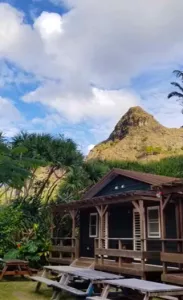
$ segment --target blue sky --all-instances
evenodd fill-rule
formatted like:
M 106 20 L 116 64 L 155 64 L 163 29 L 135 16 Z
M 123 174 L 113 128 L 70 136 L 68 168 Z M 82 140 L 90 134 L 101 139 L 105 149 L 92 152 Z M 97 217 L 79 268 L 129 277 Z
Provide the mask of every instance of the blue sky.
M 129 1 L 123 0 L 10 0 L 0 2 L 0 128 L 9 138 L 21 130 L 32 132 L 49 132 L 53 134 L 62 133 L 76 141 L 81 150 L 85 153 L 94 145 L 102 140 L 106 139 L 121 116 L 132 106 L 139 105 L 155 116 L 163 125 L 170 127 L 179 127 L 183 125 L 183 117 L 181 113 L 181 107 L 174 99 L 168 100 L 167 95 L 172 89 L 170 82 L 175 79 L 172 74 L 173 69 L 182 69 L 183 53 L 182 26 L 182 14 L 183 4 L 182 0 L 177 0 L 176 7 L 174 0 L 161 0 L 155 3 L 150 3 L 146 0 Z

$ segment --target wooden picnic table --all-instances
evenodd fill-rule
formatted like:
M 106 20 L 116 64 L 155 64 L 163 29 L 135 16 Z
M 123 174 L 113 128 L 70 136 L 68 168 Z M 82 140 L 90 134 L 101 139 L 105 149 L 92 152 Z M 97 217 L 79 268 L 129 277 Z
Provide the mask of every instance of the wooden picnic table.
M 24 276 L 22 275 L 27 275 L 31 276 L 32 274 L 32 272 L 30 268 L 29 267 L 28 261 L 18 260 L 1 260 L 1 263 L 4 265 L 2 270 L 0 274 L 0 280 L 2 280 L 4 276 L 8 276 L 6 275 L 12 276 L 19 275 Z
M 70 266 L 45 266 L 44 269 L 48 271 L 54 271 L 58 273 L 59 274 L 66 274 L 86 280 L 95 281 L 100 281 L 110 279 L 117 279 L 124 278 L 124 276 L 114 274 L 100 271 L 95 270 L 91 269 L 74 267 Z
M 89 297 L 86 299 L 91 300 L 104 300 L 109 299 L 108 297 L 110 290 L 111 287 L 116 287 L 121 288 L 124 294 L 128 297 L 128 290 L 133 291 L 134 295 L 134 299 L 137 299 L 137 295 L 140 294 L 142 295 L 144 300 L 149 300 L 154 298 L 152 297 L 159 297 L 172 296 L 176 296 L 180 300 L 182 295 L 183 297 L 183 287 L 171 285 L 160 283 L 148 281 L 137 279 L 121 279 L 117 280 L 107 280 L 103 282 L 104 284 L 104 288 L 102 292 L 100 297 Z
M 66 291 L 74 295 L 79 296 L 85 297 L 89 295 L 92 295 L 93 291 L 93 285 L 97 283 L 100 283 L 105 280 L 110 279 L 119 279 L 124 277 L 122 276 L 104 272 L 98 271 L 91 269 L 78 268 L 70 266 L 45 266 L 44 269 L 42 276 L 33 276 L 29 278 L 31 279 L 38 282 L 36 287 L 36 291 L 39 291 L 40 287 L 43 282 L 49 286 L 54 288 L 52 299 L 60 299 L 62 291 Z M 74 278 L 79 278 L 84 280 L 88 282 L 88 286 L 85 291 L 74 288 L 69 284 L 72 283 Z M 48 275 L 50 271 L 54 271 L 56 272 L 61 276 L 59 282 L 52 280 L 50 280 Z

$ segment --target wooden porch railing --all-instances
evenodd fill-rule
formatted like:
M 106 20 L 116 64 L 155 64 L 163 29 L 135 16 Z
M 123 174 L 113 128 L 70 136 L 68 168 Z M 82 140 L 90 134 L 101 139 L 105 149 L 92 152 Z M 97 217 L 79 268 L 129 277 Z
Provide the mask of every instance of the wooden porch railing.
M 60 238 L 56 237 L 58 238 L 52 238 L 52 245 L 50 253 L 50 261 L 54 259 L 56 262 L 56 260 L 60 261 L 68 260 L 70 259 L 72 261 L 75 259 L 79 257 L 79 240 L 76 238 L 69 237 L 65 238 Z
M 104 259 L 107 258 L 117 258 L 119 268 L 120 267 L 121 267 L 123 262 L 131 262 L 134 260 L 140 260 L 138 261 L 142 263 L 142 269 L 148 259 L 149 260 L 160 260 L 160 251 L 138 251 L 131 249 L 124 249 L 123 247 L 127 242 L 131 242 L 131 248 L 133 248 L 133 238 L 110 238 L 109 237 L 108 242 L 113 241 L 117 242 L 118 247 L 114 248 L 109 246 L 108 248 L 102 247 L 101 246 L 105 244 L 100 240 L 102 239 L 95 239 L 95 260 L 96 264 L 104 264 Z M 139 243 L 140 242 L 145 244 L 148 241 L 139 239 Z

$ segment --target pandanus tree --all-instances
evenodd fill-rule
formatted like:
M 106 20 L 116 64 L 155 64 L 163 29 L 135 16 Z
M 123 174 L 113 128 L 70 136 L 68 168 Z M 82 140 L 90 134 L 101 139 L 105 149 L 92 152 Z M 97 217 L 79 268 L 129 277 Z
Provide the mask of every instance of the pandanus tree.
M 177 91 L 174 91 L 170 93 L 169 92 L 168 99 L 174 97 L 176 97 L 178 101 L 180 101 L 182 105 L 183 103 L 183 86 L 177 82 L 171 82 L 171 86 L 172 85 L 177 88 Z M 175 74 L 176 77 L 181 80 L 182 84 L 183 82 L 183 72 L 179 71 L 180 70 L 176 70 L 172 73 Z
M 48 134 L 35 134 L 37 133 L 29 134 L 22 131 L 19 135 L 15 136 L 12 143 L 14 147 L 20 146 L 24 146 L 28 149 L 27 154 L 29 158 L 34 159 L 43 159 L 48 169 L 47 175 L 37 186 L 35 192 L 35 196 L 40 197 L 44 194 L 44 198 L 46 202 L 50 199 L 58 183 L 70 170 L 73 167 L 81 164 L 83 159 L 82 155 L 78 149 L 76 144 L 70 139 L 66 138 L 62 135 L 54 137 Z M 45 195 L 44 192 L 46 187 L 48 187 L 50 179 L 53 174 L 55 175 L 55 178 Z M 31 171 L 35 174 L 37 168 Z
M 29 171 L 25 166 L 26 163 L 29 163 L 24 161 L 24 154 L 26 151 L 26 149 L 21 147 L 16 147 L 12 150 L 11 144 L 6 141 L 2 134 L 0 134 L 0 189 L 1 187 L 0 194 L 0 199 L 8 190 L 12 189 L 21 190 L 22 186 L 23 186 L 26 179 L 30 176 L 30 172 Z
M 58 202 L 67 202 L 81 199 L 81 198 L 88 188 L 95 184 L 97 182 L 110 170 L 108 166 L 103 162 L 93 160 L 91 161 L 87 161 L 83 162 L 82 166 L 77 166 L 74 168 L 72 170 L 61 184 L 58 197 Z

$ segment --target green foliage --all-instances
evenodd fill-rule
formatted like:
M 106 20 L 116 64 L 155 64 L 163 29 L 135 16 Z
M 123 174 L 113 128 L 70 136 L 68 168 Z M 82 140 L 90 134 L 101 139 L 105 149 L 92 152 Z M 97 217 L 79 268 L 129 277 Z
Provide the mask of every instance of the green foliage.
M 72 140 L 64 138 L 63 136 L 53 137 L 47 134 L 35 134 L 21 133 L 13 139 L 12 144 L 6 142 L 0 133 L 0 184 L 6 187 L 12 186 L 20 189 L 24 186 L 27 179 L 34 179 L 34 171 L 41 165 L 49 166 L 49 171 L 47 177 L 37 184 L 34 195 L 31 196 L 28 194 L 12 201 L 10 205 L 1 206 L 0 213 L 0 256 L 8 258 L 16 258 L 29 260 L 32 266 L 36 267 L 45 264 L 50 247 L 50 231 L 51 223 L 49 206 L 46 204 L 58 181 L 61 181 L 57 202 L 67 202 L 81 199 L 88 188 L 97 182 L 108 172 L 114 168 L 119 168 L 161 175 L 177 177 L 183 177 L 183 156 L 172 157 L 163 159 L 158 162 L 156 161 L 146 163 L 142 163 L 129 161 L 104 161 L 96 160 L 84 161 L 82 156 L 76 145 Z M 59 233 L 66 234 L 70 233 L 71 225 L 69 217 L 65 216 L 64 218 L 58 218 L 58 225 L 56 229 Z M 57 170 L 62 170 L 63 172 L 60 177 L 56 174 L 56 178 L 47 195 L 47 201 L 42 202 L 42 196 L 49 182 L 51 176 Z M 149 146 L 144 149 L 146 155 L 155 155 L 161 153 L 162 148 Z
M 114 168 L 118 168 L 137 171 L 142 172 L 156 174 L 173 177 L 183 177 L 183 156 L 172 156 L 174 157 L 165 158 L 159 161 L 152 161 L 147 163 L 143 163 L 135 161 L 104 161 L 96 160 L 84 162 L 83 166 L 78 169 L 75 169 L 70 172 L 61 185 L 58 197 L 58 202 L 67 202 L 75 200 L 79 200 L 89 187 L 97 182 L 110 170 Z M 157 151 L 161 151 L 158 148 Z
M 1 206 L 0 211 L 0 257 L 4 255 L 8 250 L 15 247 L 16 246 L 17 234 L 21 228 L 22 211 L 17 208 L 13 208 L 12 206 Z
M 0 213 L 0 256 L 4 256 L 6 258 L 14 258 L 29 260 L 32 266 L 36 267 L 45 262 L 47 258 L 50 245 L 50 219 L 48 207 L 44 206 L 39 199 L 31 198 L 26 200 L 24 199 L 19 199 L 15 201 L 9 206 L 5 206 L 1 208 Z
M 174 156 L 162 159 L 159 161 L 153 161 L 145 163 L 134 161 L 136 162 L 130 161 L 103 161 L 103 164 L 107 165 L 110 169 L 114 168 L 118 168 L 137 171 L 142 172 L 150 173 L 160 175 L 166 176 L 183 178 L 183 156 L 181 155 L 179 156 Z
M 102 162 L 98 161 L 91 161 L 87 162 L 84 162 L 81 166 L 73 168 L 70 169 L 70 171 L 65 179 L 65 181 L 61 184 L 58 197 L 58 202 L 67 202 L 80 199 L 88 187 L 94 184 L 103 176 L 109 171 L 109 167 Z
M 27 171 L 23 164 L 25 160 L 21 159 L 21 160 L 14 157 L 14 152 L 21 154 L 20 149 L 15 148 L 13 151 L 10 146 L 4 142 L 0 142 L 0 183 L 1 185 L 6 184 L 13 187 L 20 188 L 24 183 L 25 179 L 29 177 L 30 174 L 28 170 Z
M 59 137 L 54 137 L 48 134 L 37 134 L 33 133 L 31 134 L 23 132 L 18 135 L 14 137 L 12 143 L 13 147 L 18 147 L 22 146 L 28 149 L 27 154 L 28 158 L 42 159 L 46 162 L 52 166 L 59 168 L 69 167 L 73 164 L 81 163 L 82 159 L 82 156 L 80 152 L 77 148 L 77 145 L 70 139 L 66 138 L 62 135 L 57 136 Z
M 51 176 L 58 170 L 63 170 L 63 175 L 56 179 L 48 191 L 45 197 L 45 201 L 48 202 L 50 199 L 57 185 L 58 180 L 60 180 L 62 176 L 69 172 L 71 168 L 81 165 L 83 160 L 83 156 L 78 149 L 76 144 L 70 139 L 65 138 L 62 134 L 57 137 L 54 137 L 48 134 L 29 134 L 23 132 L 16 136 L 15 136 L 12 143 L 13 147 L 25 147 L 27 150 L 28 148 L 27 155 L 31 160 L 36 160 L 43 159 L 49 167 L 48 175 L 43 179 L 39 182 L 36 183 L 36 188 L 35 193 L 38 198 L 43 195 L 46 188 L 49 184 Z
M 162 148 L 160 147 L 146 146 L 148 147 L 145 147 L 144 151 L 146 155 L 156 155 L 162 153 Z
M 29 261 L 30 265 L 33 267 L 38 267 L 42 264 L 46 263 L 50 248 L 50 241 L 44 237 L 42 233 L 40 232 L 39 231 L 39 226 L 37 226 L 37 229 L 33 228 L 31 238 L 27 237 L 22 239 L 18 244 L 17 242 L 17 247 L 16 249 L 14 248 L 10 250 L 5 254 L 4 258 L 7 259 L 21 259 Z
M 183 92 L 183 87 L 177 82 L 171 82 L 171 86 L 172 85 L 178 89 L 178 93 L 177 91 L 174 91 L 168 94 L 168 99 L 174 97 L 175 97 L 179 100 L 182 105 L 183 103 L 182 104 Z M 178 70 L 174 70 L 173 72 L 176 77 L 181 80 L 182 83 L 183 81 L 183 72 Z

